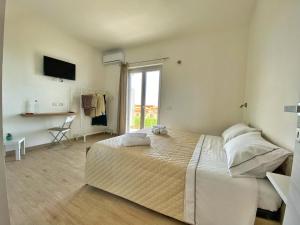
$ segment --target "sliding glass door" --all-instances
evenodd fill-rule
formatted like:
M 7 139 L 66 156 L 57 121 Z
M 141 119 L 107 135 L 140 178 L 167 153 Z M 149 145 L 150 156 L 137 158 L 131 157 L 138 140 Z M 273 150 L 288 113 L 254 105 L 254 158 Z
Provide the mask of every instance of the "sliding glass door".
M 127 131 L 131 132 L 137 130 L 145 128 L 150 128 L 154 125 L 157 125 L 159 120 L 159 111 L 160 101 L 159 103 L 160 95 L 160 87 L 161 67 L 147 67 L 131 70 L 129 70 L 128 89 L 128 100 L 127 123 Z

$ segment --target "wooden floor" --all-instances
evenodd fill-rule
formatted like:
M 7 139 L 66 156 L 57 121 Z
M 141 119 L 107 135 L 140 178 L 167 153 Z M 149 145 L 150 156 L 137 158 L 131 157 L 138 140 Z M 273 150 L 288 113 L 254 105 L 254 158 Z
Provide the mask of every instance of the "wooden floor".
M 20 161 L 15 161 L 13 156 L 6 157 L 9 205 L 12 225 L 119 225 L 179 225 L 183 223 L 164 216 L 154 212 L 115 196 L 88 186 L 84 182 L 85 148 L 98 140 L 104 139 L 110 137 L 105 135 L 100 135 L 89 137 L 86 145 L 79 140 L 68 147 L 60 145 L 50 148 L 45 147 L 28 152 L 25 157 Z

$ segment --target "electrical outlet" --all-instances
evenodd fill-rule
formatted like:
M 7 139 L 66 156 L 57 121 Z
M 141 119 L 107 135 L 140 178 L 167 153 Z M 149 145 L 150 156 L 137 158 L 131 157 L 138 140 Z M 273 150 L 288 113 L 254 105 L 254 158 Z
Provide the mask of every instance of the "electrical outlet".
M 57 106 L 57 103 L 56 102 L 52 102 L 52 106 L 55 107 Z
M 60 108 L 61 107 L 64 106 L 64 103 L 59 103 Z

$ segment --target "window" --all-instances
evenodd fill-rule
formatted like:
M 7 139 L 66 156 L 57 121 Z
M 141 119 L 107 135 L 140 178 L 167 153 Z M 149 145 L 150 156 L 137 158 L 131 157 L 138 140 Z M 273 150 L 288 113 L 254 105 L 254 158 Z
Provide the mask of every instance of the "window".
M 159 123 L 160 93 L 161 67 L 145 67 L 140 69 L 129 70 L 128 87 L 127 129 L 127 131 L 133 131 L 145 128 L 150 128 L 154 125 L 156 125 Z

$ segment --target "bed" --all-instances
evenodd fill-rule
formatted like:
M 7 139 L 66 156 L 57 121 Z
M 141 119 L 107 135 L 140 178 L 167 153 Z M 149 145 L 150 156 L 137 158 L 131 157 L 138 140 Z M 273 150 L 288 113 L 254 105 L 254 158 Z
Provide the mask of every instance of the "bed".
M 250 225 L 254 224 L 260 196 L 266 196 L 258 193 L 269 190 L 273 187 L 263 182 L 263 186 L 254 178 L 243 178 L 235 179 L 231 178 L 227 170 L 226 155 L 223 149 L 223 138 L 176 130 L 169 130 L 169 136 L 154 135 L 148 130 L 144 130 L 151 137 L 151 146 L 124 147 L 120 146 L 120 137 L 112 138 L 93 144 L 87 154 L 86 169 L 86 184 L 95 187 L 119 196 L 158 212 L 189 224 L 205 225 L 209 224 L 236 225 Z M 272 205 L 281 204 L 278 199 L 266 205 Z M 276 196 L 273 189 L 272 195 Z M 266 199 L 259 202 L 266 202 Z

